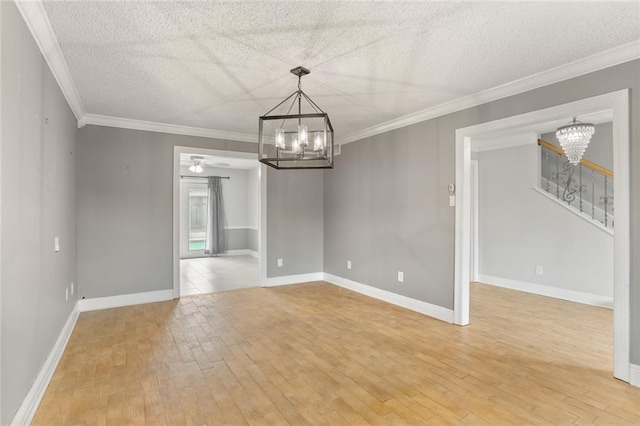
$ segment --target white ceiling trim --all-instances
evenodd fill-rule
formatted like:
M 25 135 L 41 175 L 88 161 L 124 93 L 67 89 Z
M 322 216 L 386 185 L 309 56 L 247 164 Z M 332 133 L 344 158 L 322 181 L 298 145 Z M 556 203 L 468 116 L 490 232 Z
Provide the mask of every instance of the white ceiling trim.
M 50 69 L 79 124 L 85 115 L 85 110 L 76 87 L 73 81 L 62 52 L 43 5 L 41 1 L 14 0 L 17 7 L 39 48 Z
M 345 144 L 441 116 L 528 91 L 609 67 L 640 58 L 640 39 L 594 55 L 507 83 L 483 91 L 410 114 L 348 135 L 338 140 L 339 144 Z
M 473 138 L 471 141 L 471 151 L 476 152 L 482 152 L 526 145 L 535 145 L 538 140 L 538 133 L 534 132 L 524 132 L 526 133 L 515 134 L 493 139 L 481 140 Z
M 128 129 L 174 134 L 228 140 L 257 143 L 257 136 L 252 134 L 239 133 L 202 128 L 185 126 L 138 120 L 107 116 L 91 114 L 85 114 L 83 119 L 79 124 L 79 128 L 87 124 Z
M 640 58 L 640 39 L 603 52 L 486 90 L 391 120 L 362 130 L 337 139 L 338 144 L 345 144 L 410 125 L 507 97 Z M 41 0 L 14 0 L 16 5 L 32 34 L 63 93 L 78 122 L 78 127 L 90 124 L 131 129 L 250 142 L 257 142 L 257 135 L 129 119 L 91 114 L 86 114 L 80 97 L 73 81 L 60 47 Z
M 504 131 L 492 132 L 474 137 L 471 141 L 471 151 L 479 152 L 531 144 L 536 144 L 539 137 L 544 133 L 554 133 L 558 127 L 568 124 L 568 117 L 540 123 L 536 123 L 517 129 L 517 131 Z M 604 110 L 591 113 L 587 113 L 579 114 L 580 121 L 596 124 L 611 122 L 613 118 L 612 110 Z

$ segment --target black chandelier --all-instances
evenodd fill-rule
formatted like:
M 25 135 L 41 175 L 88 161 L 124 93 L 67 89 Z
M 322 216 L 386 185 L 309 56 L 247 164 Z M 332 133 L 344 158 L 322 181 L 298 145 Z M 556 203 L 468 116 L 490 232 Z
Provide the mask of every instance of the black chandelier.
M 300 66 L 289 71 L 298 77 L 298 89 L 264 115 L 259 118 L 259 161 L 277 169 L 318 169 L 333 168 L 334 132 L 328 115 L 301 90 L 301 78 L 311 72 L 307 69 Z M 302 109 L 303 99 L 309 112 L 303 114 Z M 289 108 L 284 115 L 276 110 L 284 110 L 288 104 Z M 290 113 L 297 103 L 297 114 Z

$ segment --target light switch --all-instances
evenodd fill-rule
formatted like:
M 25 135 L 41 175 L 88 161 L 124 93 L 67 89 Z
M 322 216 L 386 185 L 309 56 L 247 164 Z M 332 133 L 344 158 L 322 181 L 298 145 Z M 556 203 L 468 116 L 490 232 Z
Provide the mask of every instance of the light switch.
M 398 275 L 397 277 L 399 282 L 403 282 L 404 277 L 403 272 L 399 271 L 398 270 Z
M 347 260 L 347 269 L 351 269 L 352 265 L 350 260 Z
M 57 235 L 55 238 L 54 236 L 54 250 L 55 252 L 59 252 L 60 251 L 60 247 L 59 238 Z

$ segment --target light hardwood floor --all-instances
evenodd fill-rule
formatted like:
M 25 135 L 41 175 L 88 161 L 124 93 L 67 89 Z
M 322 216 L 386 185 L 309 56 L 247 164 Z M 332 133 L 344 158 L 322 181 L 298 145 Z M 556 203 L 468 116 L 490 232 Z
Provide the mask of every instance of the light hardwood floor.
M 470 327 L 456 327 L 322 282 L 265 289 L 251 289 L 185 297 L 180 300 L 82 314 L 34 420 L 34 425 L 124 424 L 174 425 L 187 424 L 462 424 L 640 424 L 640 390 L 612 378 L 612 311 L 473 283 Z

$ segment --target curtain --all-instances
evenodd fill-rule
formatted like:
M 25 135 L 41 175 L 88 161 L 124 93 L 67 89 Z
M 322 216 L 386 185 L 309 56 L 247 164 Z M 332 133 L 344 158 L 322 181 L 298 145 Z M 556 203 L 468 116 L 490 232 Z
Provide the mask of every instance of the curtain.
M 221 178 L 210 176 L 208 179 L 208 202 L 207 225 L 205 240 L 205 255 L 214 256 L 226 252 L 226 248 L 224 207 Z

